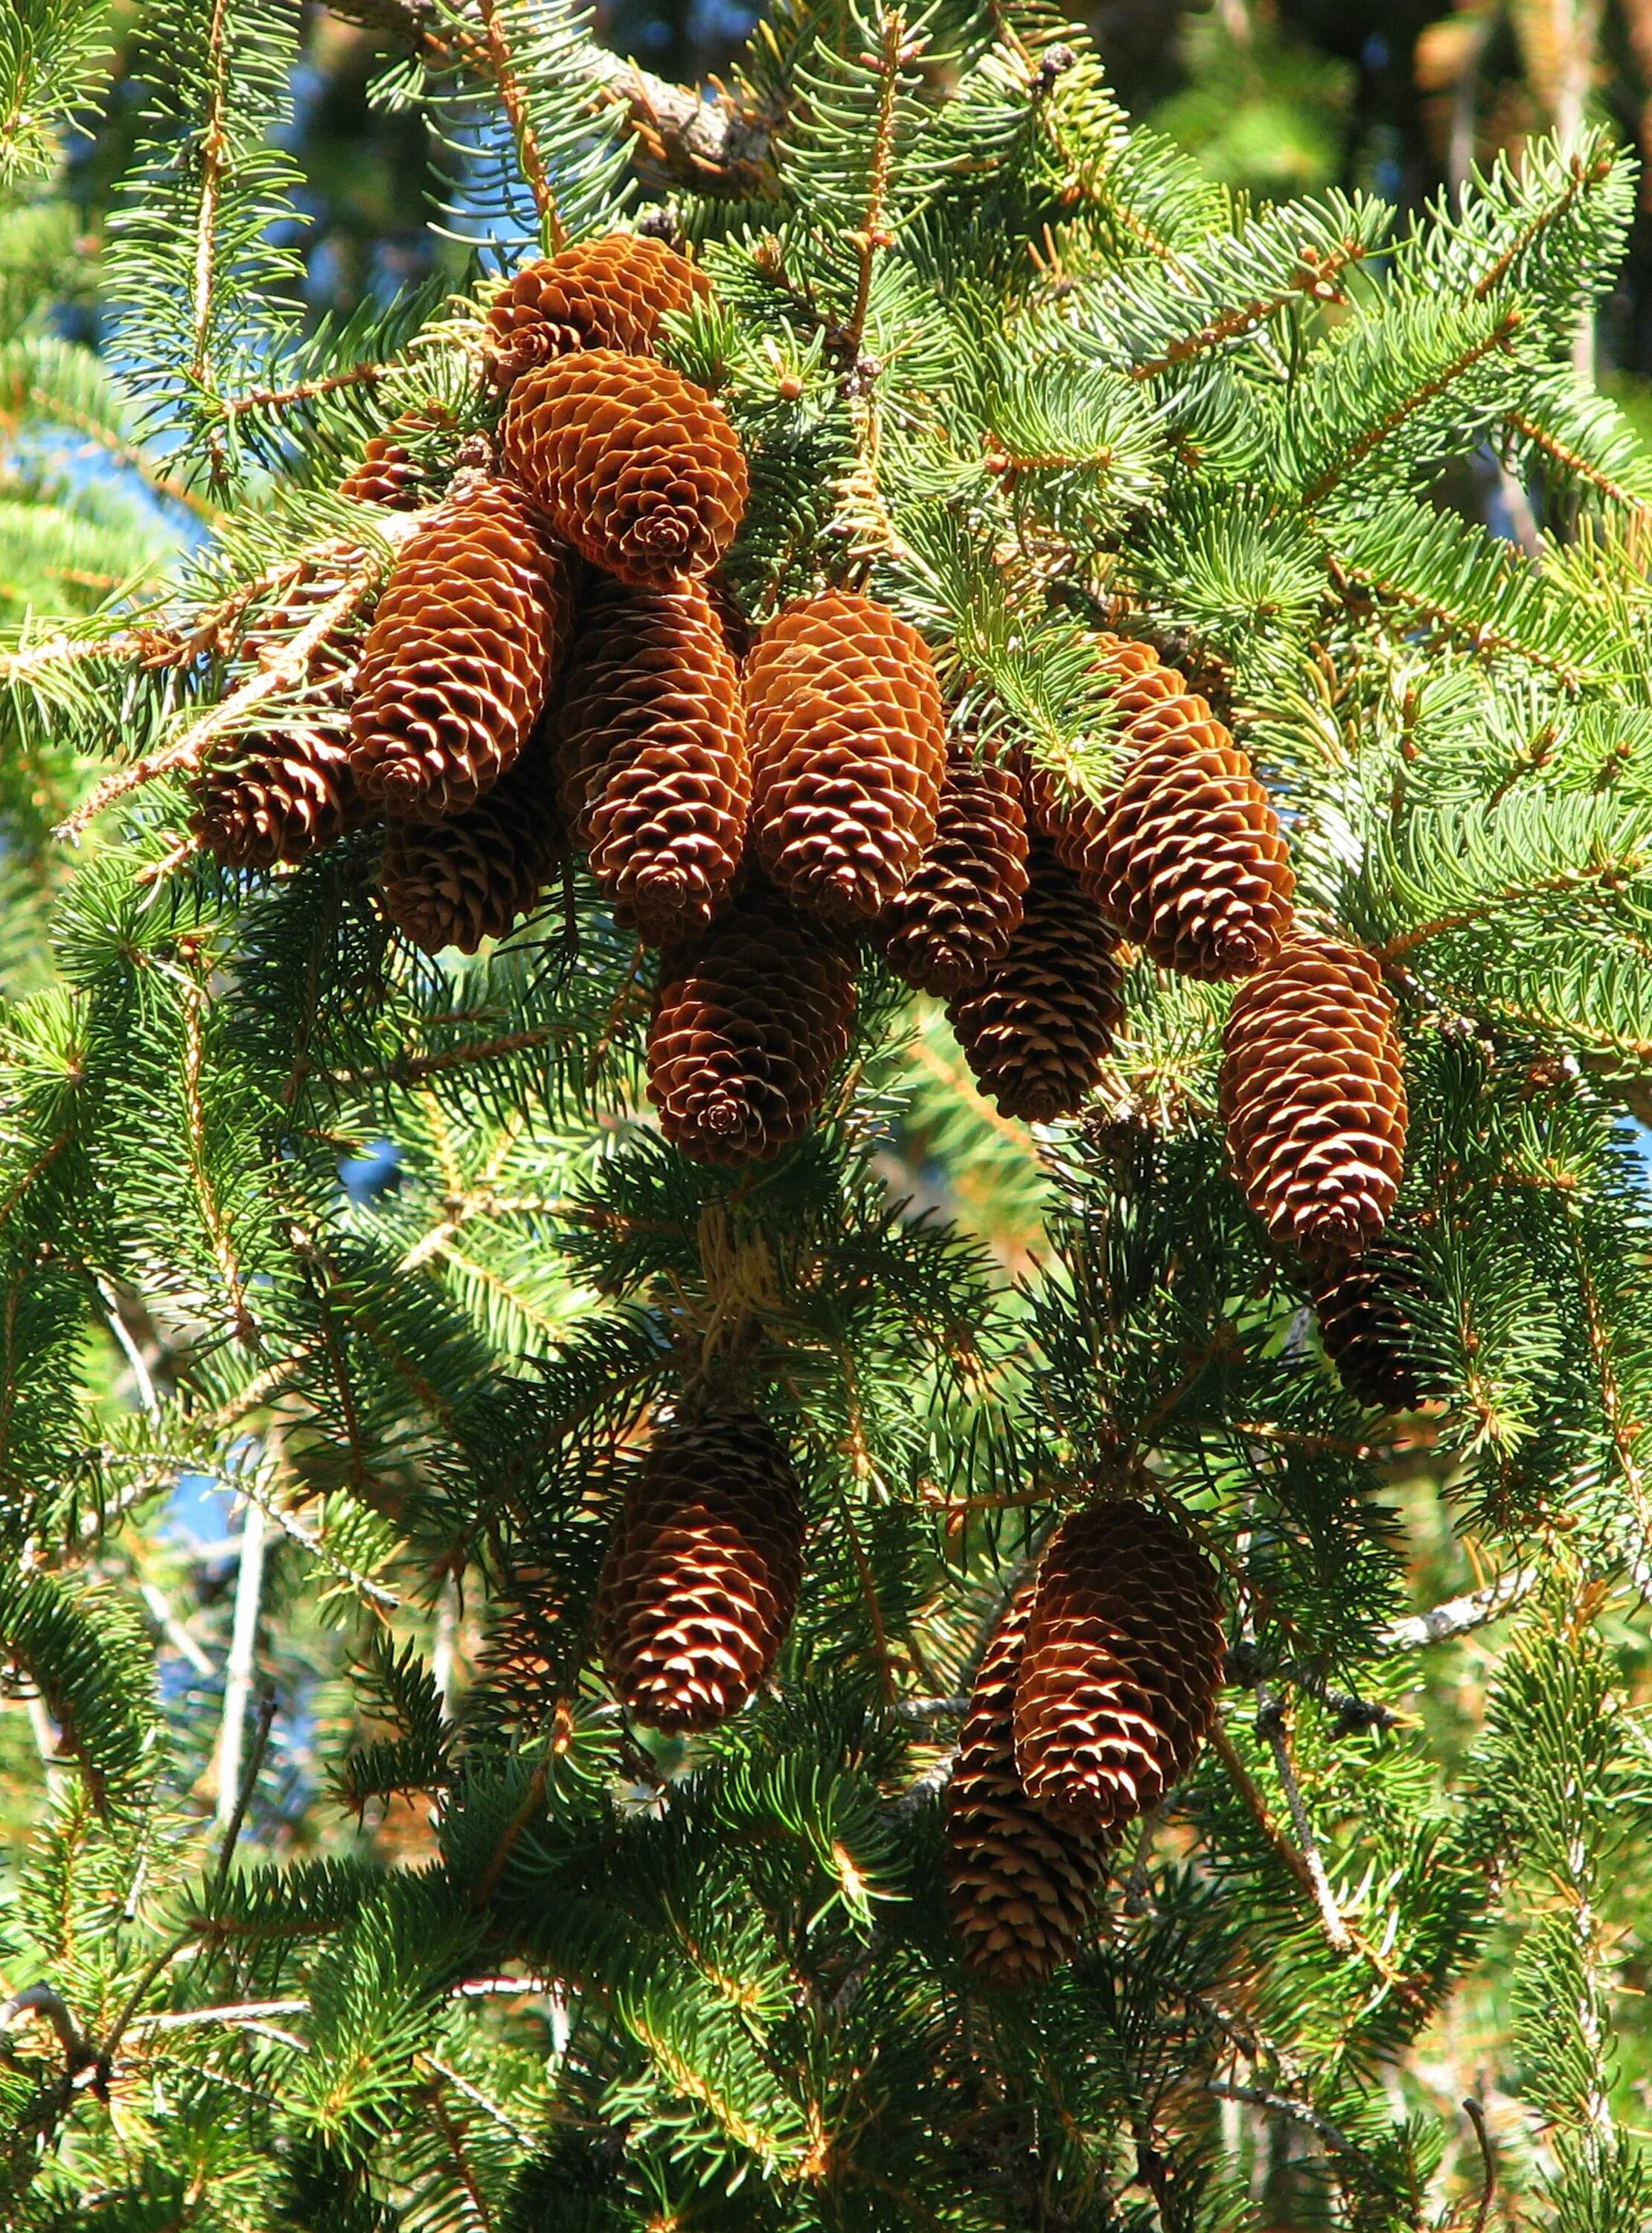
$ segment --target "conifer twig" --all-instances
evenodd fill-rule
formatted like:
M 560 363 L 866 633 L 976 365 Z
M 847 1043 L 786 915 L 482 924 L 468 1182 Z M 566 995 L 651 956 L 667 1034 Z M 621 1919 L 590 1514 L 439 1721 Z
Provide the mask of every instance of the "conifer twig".
M 1259 1683 L 1257 1725 L 1272 1753 L 1291 1815 L 1307 1881 L 1312 1891 L 1328 1942 L 1339 1952 L 1350 1951 L 1354 1942 L 1340 1911 L 1295 1772 L 1286 1736 L 1283 1708 Z
M 569 237 L 558 209 L 528 107 L 499 0 L 478 0 L 485 37 L 491 71 L 506 114 L 522 170 L 532 194 L 541 229 L 543 250 L 550 255 L 566 247 Z
M 1497 2185 L 1497 2164 L 1483 2106 L 1477 2098 L 1470 2096 L 1464 2099 L 1461 2106 L 1474 2130 L 1481 2155 L 1483 2175 L 1482 2190 L 1473 2223 L 1473 2233 L 1485 2233 Z

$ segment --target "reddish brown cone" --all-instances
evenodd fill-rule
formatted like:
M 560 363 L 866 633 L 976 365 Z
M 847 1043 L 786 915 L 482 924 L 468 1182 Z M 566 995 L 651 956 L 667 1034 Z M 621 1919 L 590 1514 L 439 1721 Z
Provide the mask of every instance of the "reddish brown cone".
M 742 893 L 695 945 L 666 954 L 647 1046 L 648 1097 L 660 1110 L 662 1132 L 684 1153 L 700 1162 L 732 1165 L 771 1156 L 806 1130 L 848 1049 L 855 984 L 851 954 L 829 931 L 795 912 L 780 896 L 760 886 Z
M 1092 1090 L 1123 1012 L 1119 995 L 1121 975 L 1114 934 L 1046 843 L 1033 848 L 1022 921 L 1004 956 L 980 984 L 950 1000 L 946 1013 L 979 1087 L 1005 1115 L 1039 1123 L 1076 1112 Z
M 681 939 L 704 928 L 725 899 L 739 864 L 751 789 L 738 672 L 703 589 L 687 579 L 665 589 L 636 591 L 610 582 L 598 585 L 582 607 L 578 636 L 556 714 L 558 769 L 563 807 L 575 840 L 589 848 L 591 870 L 619 916 L 654 944 Z
M 766 1423 L 747 1409 L 712 1407 L 658 1429 L 633 1485 L 603 1572 L 597 1609 L 604 1662 L 629 1714 L 646 1725 L 676 1733 L 708 1730 L 738 1709 L 771 1671 L 792 1618 L 801 1578 L 804 1519 L 800 1492 L 784 1449 Z
M 752 768 L 751 843 L 758 859 L 777 888 L 827 920 L 845 922 L 873 918 L 908 882 L 933 835 L 946 761 L 945 724 L 940 692 L 927 648 L 914 629 L 885 608 L 859 595 L 834 591 L 792 601 L 764 628 L 746 662 L 745 684 Z
M 441 823 L 392 822 L 387 828 L 379 890 L 385 914 L 413 944 L 433 955 L 450 947 L 472 954 L 485 940 L 504 938 L 519 917 L 531 914 L 563 856 L 563 832 L 553 798 L 549 752 L 536 739 L 491 789 L 472 806 Z
M 1015 1757 L 1028 1798 L 1052 1820 L 1112 1839 L 1135 1817 L 1151 1810 L 1186 1773 L 1213 1715 L 1223 1669 L 1222 1607 L 1206 1560 L 1180 1527 L 1145 1505 L 1126 1501 L 1096 1503 L 1063 1521 L 1040 1562 L 1014 1707 Z
M 1032 1806 L 1019 1780 L 1014 1758 L 1013 1712 L 1032 1599 L 1029 1584 L 1017 1594 L 987 1648 L 976 1678 L 946 1797 L 945 1814 L 947 1892 L 953 1927 L 963 1941 L 965 1963 L 995 1985 L 1009 1989 L 1044 1980 L 1070 1958 L 1090 1918 L 1107 1867 L 1109 1844 L 1079 1829 L 1055 1824 Z
M 1420 1292 L 1408 1253 L 1385 1238 L 1353 1260 L 1333 1262 L 1315 1282 L 1312 1296 L 1322 1340 L 1344 1387 L 1360 1402 L 1389 1413 L 1414 1410 L 1424 1398 L 1423 1379 L 1411 1349 L 1413 1332 L 1411 1308 Z
M 686 257 L 663 242 L 643 236 L 614 235 L 569 246 L 552 257 L 535 261 L 520 269 L 496 296 L 491 308 L 483 357 L 489 379 L 504 391 L 524 373 L 579 350 L 598 348 L 634 355 L 650 354 L 662 319 L 670 312 L 685 310 L 710 292 L 709 281 Z
M 1372 957 L 1337 941 L 1298 932 L 1273 961 L 1239 988 L 1225 1032 L 1220 1102 L 1233 1166 L 1248 1199 L 1273 1239 L 1316 1260 L 1355 1253 L 1382 1232 L 1402 1178 L 1407 1110 L 1394 1005 Z
M 592 563 L 634 588 L 664 585 L 680 572 L 703 573 L 719 562 L 738 528 L 749 491 L 746 465 L 735 433 L 719 407 L 704 392 L 663 363 L 598 348 L 577 354 L 522 378 L 514 388 L 500 431 L 501 452 L 508 465 L 565 539 Z
M 1028 843 L 1018 781 L 1013 771 L 957 745 L 952 746 L 937 812 L 935 833 L 911 878 L 879 918 L 878 933 L 885 959 L 907 982 L 937 997 L 948 998 L 980 981 L 1005 955 L 1023 917 Z
M 351 765 L 364 796 L 394 815 L 432 820 L 460 812 L 481 797 L 517 758 L 534 726 L 571 632 L 573 567 L 518 492 L 498 481 L 480 480 L 460 488 L 403 545 L 363 649 L 352 716 Z

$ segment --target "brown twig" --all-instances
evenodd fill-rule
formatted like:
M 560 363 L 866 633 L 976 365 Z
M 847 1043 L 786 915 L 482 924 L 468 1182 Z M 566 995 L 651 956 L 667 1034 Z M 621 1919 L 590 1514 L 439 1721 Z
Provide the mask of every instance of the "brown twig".
M 569 237 L 557 207 L 519 76 L 498 0 L 478 0 L 487 44 L 490 68 L 510 124 L 521 169 L 532 193 L 545 252 L 553 255 L 567 245 Z

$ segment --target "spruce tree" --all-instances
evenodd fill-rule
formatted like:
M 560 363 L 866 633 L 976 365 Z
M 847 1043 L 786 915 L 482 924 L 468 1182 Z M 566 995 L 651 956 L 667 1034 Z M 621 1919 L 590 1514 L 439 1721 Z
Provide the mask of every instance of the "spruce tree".
M 1652 1093 L 1652 466 L 1577 366 L 1635 207 L 1633 160 L 1604 133 L 1539 142 L 1415 221 L 1367 195 L 1250 205 L 1118 110 L 1083 36 L 1034 0 L 779 0 L 728 85 L 686 92 L 604 52 L 565 0 L 350 0 L 387 47 L 378 101 L 427 126 L 447 181 L 441 283 L 342 319 L 305 316 L 291 135 L 298 23 L 284 0 L 145 0 L 130 88 L 141 115 L 94 274 L 63 135 L 104 94 L 101 6 L 11 0 L 0 34 L 0 361 L 12 438 L 0 765 L 7 911 L 0 1150 L 0 1631 L 7 1673 L 0 2188 L 9 2225 L 597 2233 L 1333 2226 L 1635 2233 L 1652 2215 L 1637 2034 L 1651 1833 L 1642 1604 L 1652 1562 L 1652 1226 L 1632 1123 Z M 1452 465 L 1501 464 L 1548 523 L 1527 552 L 1439 499 Z M 217 1563 L 179 1536 L 180 1487 L 236 1501 Z M 108 489 L 50 465 L 53 429 L 119 469 Z

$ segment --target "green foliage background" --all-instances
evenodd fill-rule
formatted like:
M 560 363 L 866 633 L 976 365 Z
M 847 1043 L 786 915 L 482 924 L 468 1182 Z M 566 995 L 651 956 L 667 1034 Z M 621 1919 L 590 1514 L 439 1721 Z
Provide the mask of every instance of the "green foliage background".
M 1364 2227 L 1538 2224 L 1629 2233 L 1648 2214 L 1646 1613 L 1652 1377 L 1642 1133 L 1652 1076 L 1650 464 L 1636 430 L 1634 103 L 1602 30 L 1601 68 L 1562 142 L 1518 10 L 1480 50 L 1479 180 L 1447 178 L 1401 10 L 1382 61 L 1311 10 L 1193 15 L 1145 59 L 1104 16 L 1102 50 L 1138 58 L 1134 132 L 1083 38 L 1033 10 L 959 6 L 927 23 L 928 60 L 889 10 L 779 10 L 751 47 L 739 97 L 791 115 L 778 166 L 696 186 L 592 103 L 588 26 L 557 10 L 504 10 L 563 217 L 597 230 L 666 195 L 719 283 L 678 361 L 717 387 L 753 459 L 752 517 L 732 563 L 754 605 L 848 548 L 923 628 L 971 717 L 1082 784 L 1114 761 L 1085 635 L 1121 613 L 1193 661 L 1288 805 L 1305 904 L 1367 940 L 1402 995 L 1415 1120 L 1401 1228 L 1421 1268 L 1418 1345 L 1438 1396 L 1415 1417 L 1362 1410 L 1318 1352 L 1300 1274 L 1266 1249 L 1223 1163 L 1214 1077 L 1225 995 L 1143 967 L 1102 1095 L 1083 1123 L 1033 1135 L 974 1094 L 939 1014 L 875 979 L 827 1122 L 797 1154 L 737 1183 L 665 1151 L 642 1118 L 632 946 L 577 885 L 560 909 L 472 962 L 400 947 L 370 899 L 368 837 L 295 876 L 225 877 L 181 843 L 186 802 L 175 779 L 53 837 L 114 765 L 182 745 L 250 676 L 225 612 L 273 603 L 283 566 L 329 537 L 389 555 L 373 518 L 331 492 L 371 430 L 433 391 L 481 415 L 464 348 L 478 238 L 519 251 L 539 219 L 497 92 L 452 62 L 465 11 L 367 8 L 367 29 L 264 2 L 16 0 L 0 21 L 0 2194 L 20 2227 Z M 1134 1450 L 1206 1536 L 1234 1605 L 1225 1735 L 1122 1860 L 1108 1917 L 1082 1958 L 1047 1992 L 1010 2002 L 959 1974 L 937 1900 L 938 1789 L 959 1698 L 1008 1583 L 1099 1453 Z M 584 1669 L 585 1617 L 617 1492 L 648 1411 L 733 1317 L 810 1498 L 810 1579 L 773 1697 L 686 1749 L 621 1724 Z M 615 37 L 690 72 L 716 42 L 640 22 Z M 847 238 L 862 225 L 888 118 L 889 249 Z

